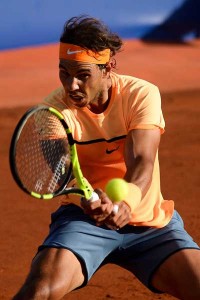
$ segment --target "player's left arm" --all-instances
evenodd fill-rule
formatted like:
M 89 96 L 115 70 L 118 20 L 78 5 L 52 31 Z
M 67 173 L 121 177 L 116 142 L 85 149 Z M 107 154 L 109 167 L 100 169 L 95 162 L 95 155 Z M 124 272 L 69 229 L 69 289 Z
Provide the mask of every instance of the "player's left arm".
M 124 157 L 126 165 L 127 170 L 124 179 L 128 182 L 135 184 L 141 191 L 142 198 L 144 197 L 149 188 L 151 184 L 152 177 L 155 159 L 158 149 L 160 141 L 161 133 L 160 129 L 155 127 L 154 129 L 139 129 L 131 130 L 128 134 L 126 139 Z

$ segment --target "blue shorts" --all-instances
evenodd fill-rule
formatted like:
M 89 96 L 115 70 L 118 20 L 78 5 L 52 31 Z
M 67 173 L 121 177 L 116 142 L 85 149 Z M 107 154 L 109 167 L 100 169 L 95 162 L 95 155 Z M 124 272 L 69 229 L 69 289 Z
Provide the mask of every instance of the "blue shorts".
M 151 282 L 152 277 L 157 268 L 172 254 L 182 249 L 191 248 L 200 249 L 198 246 L 184 229 L 183 222 L 179 214 L 175 211 L 172 219 L 168 225 L 160 229 L 149 227 L 136 227 L 128 225 L 117 231 L 109 229 L 106 227 L 97 227 L 92 219 L 84 213 L 80 207 L 71 204 L 66 206 L 61 206 L 57 211 L 52 214 L 52 222 L 50 226 L 50 232 L 43 244 L 39 247 L 39 251 L 46 247 L 59 248 L 63 248 L 71 250 L 78 258 L 84 267 L 85 281 L 83 285 L 86 285 L 91 276 L 103 265 L 110 263 L 116 264 L 130 271 L 146 286 L 154 292 L 158 292 L 152 287 Z

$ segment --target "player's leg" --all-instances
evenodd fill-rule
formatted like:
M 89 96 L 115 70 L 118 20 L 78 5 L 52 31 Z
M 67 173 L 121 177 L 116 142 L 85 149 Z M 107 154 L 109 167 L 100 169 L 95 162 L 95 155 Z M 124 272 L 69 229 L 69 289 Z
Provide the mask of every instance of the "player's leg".
M 84 282 L 84 277 L 82 268 L 81 263 L 77 258 L 71 251 L 64 249 L 46 248 L 38 253 L 34 260 L 33 260 L 30 272 L 24 284 L 13 300 L 30 300 L 35 299 L 39 300 L 52 299 L 62 299 L 62 297 L 72 290 L 80 286 Z
M 92 219 L 84 213 L 82 209 L 75 205 L 67 205 L 59 208 L 56 212 L 52 214 L 52 222 L 50 226 L 50 233 L 39 248 L 39 252 L 33 262 L 30 273 L 24 285 L 14 300 L 49 299 L 60 299 L 66 294 L 72 290 L 82 285 L 86 285 L 88 281 L 94 273 L 101 265 L 107 255 L 119 246 L 121 242 L 121 237 L 117 231 L 110 230 L 106 227 L 98 227 Z M 34 295 L 42 295 L 37 297 Z
M 168 293 L 180 299 L 185 299 L 190 300 L 188 299 L 199 300 L 200 298 L 200 250 L 196 249 L 185 249 L 177 252 L 169 257 L 158 269 L 155 273 L 152 279 L 152 286 L 157 289 L 164 292 Z
M 175 211 L 171 220 L 168 225 L 162 228 L 133 227 L 132 230 L 129 225 L 119 231 L 125 233 L 123 244 L 119 249 L 114 262 L 130 271 L 146 286 L 152 291 L 156 293 L 160 293 L 165 292 L 175 296 L 181 299 L 200 299 L 200 248 L 193 240 L 191 236 L 185 231 L 183 222 L 179 214 Z M 133 233 L 129 234 L 128 230 L 129 230 Z

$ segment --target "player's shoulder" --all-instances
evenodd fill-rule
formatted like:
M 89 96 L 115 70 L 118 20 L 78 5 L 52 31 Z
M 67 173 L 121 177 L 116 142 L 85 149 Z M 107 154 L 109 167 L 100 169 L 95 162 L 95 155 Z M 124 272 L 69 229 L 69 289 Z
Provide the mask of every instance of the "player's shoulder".
M 44 98 L 43 102 L 48 105 L 53 106 L 57 108 L 62 108 L 60 109 L 66 108 L 61 106 L 63 106 L 63 102 L 65 98 L 65 92 L 63 87 L 61 86 L 54 90 L 48 95 Z
M 127 89 L 134 90 L 143 88 L 152 89 L 158 89 L 158 88 L 155 84 L 144 79 L 133 76 L 121 74 L 119 74 L 112 72 L 111 77 L 113 81 L 116 85 L 122 89 L 126 90 Z
M 44 101 L 49 102 L 53 101 L 54 100 L 58 100 L 62 101 L 63 100 L 65 96 L 65 92 L 63 87 L 61 86 L 59 87 L 58 88 L 54 90 L 49 94 L 45 97 Z

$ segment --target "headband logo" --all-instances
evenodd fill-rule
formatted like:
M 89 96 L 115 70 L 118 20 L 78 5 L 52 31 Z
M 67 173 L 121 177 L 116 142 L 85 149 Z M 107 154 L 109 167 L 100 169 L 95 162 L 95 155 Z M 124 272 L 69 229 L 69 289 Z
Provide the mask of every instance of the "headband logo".
M 59 57 L 60 59 L 73 60 L 78 61 L 91 63 L 98 64 L 106 64 L 110 59 L 110 52 L 111 52 L 109 48 L 105 49 L 101 51 L 95 51 L 76 45 L 65 43 L 60 42 Z
M 70 55 L 83 52 L 82 50 L 73 50 L 75 51 L 70 50 L 70 48 L 67 50 L 67 54 Z

